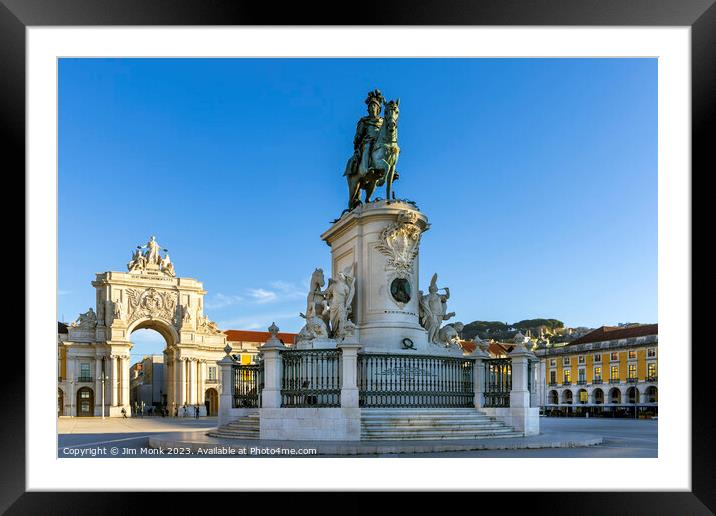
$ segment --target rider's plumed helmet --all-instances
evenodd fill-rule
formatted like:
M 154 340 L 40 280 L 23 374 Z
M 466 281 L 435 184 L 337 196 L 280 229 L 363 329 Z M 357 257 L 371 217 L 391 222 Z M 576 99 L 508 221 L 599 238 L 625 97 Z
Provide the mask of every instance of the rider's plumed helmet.
M 369 92 L 365 102 L 368 106 L 373 103 L 377 105 L 380 110 L 385 100 L 382 94 L 378 88 L 376 90 Z

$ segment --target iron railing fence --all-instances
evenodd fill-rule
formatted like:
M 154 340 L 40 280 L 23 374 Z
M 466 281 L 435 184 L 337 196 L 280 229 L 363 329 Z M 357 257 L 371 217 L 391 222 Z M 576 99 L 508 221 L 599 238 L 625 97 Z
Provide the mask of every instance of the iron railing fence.
M 484 361 L 485 367 L 485 387 L 484 396 L 485 400 L 484 407 L 510 407 L 510 392 L 512 388 L 512 376 L 511 359 L 507 358 L 501 358 L 499 359 L 489 359 Z
M 414 407 L 433 408 L 450 407 L 474 407 L 474 359 L 458 357 L 441 357 L 426 355 L 382 354 L 370 354 L 360 353 L 358 357 L 357 377 L 359 393 L 359 406 L 364 408 L 381 407 Z
M 341 374 L 341 349 L 323 349 L 321 350 L 287 350 L 280 353 L 283 366 L 281 386 L 282 407 L 340 407 Z
M 241 364 L 233 366 L 233 408 L 257 408 L 261 406 L 261 392 L 263 388 L 264 381 L 263 368 L 263 364 Z

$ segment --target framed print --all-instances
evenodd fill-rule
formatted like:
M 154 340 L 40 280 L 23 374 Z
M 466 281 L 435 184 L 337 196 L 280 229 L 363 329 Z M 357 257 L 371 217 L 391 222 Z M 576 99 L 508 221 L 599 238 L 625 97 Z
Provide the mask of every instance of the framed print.
M 2 508 L 12 514 L 37 513 L 50 506 L 75 513 L 113 511 L 133 503 L 120 492 L 101 497 L 88 491 L 520 491 L 526 503 L 560 514 L 576 503 L 585 512 L 710 514 L 715 502 L 706 364 L 691 331 L 691 172 L 712 165 L 706 133 L 712 127 L 716 9 L 711 2 L 496 2 L 407 5 L 392 2 L 343 20 L 325 8 L 271 10 L 244 4 L 2 1 L 3 111 L 11 132 L 9 147 L 26 176 L 26 327 L 24 359 L 7 373 Z

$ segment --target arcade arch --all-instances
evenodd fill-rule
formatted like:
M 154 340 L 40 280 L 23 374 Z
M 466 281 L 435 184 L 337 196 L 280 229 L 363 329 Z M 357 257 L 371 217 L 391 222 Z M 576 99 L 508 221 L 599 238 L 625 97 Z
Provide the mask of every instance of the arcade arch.
M 84 371 L 82 385 L 99 394 L 104 393 L 106 415 L 121 417 L 122 408 L 131 415 L 129 383 L 130 356 L 133 346 L 130 337 L 135 330 L 148 329 L 158 332 L 166 341 L 164 355 L 167 408 L 171 411 L 180 407 L 198 405 L 203 415 L 205 410 L 206 381 L 209 369 L 225 356 L 226 336 L 204 312 L 204 292 L 202 283 L 192 278 L 177 277 L 168 255 L 161 256 L 161 247 L 153 236 L 145 246 L 146 252 L 135 251 L 127 267 L 129 272 L 110 271 L 97 274 L 92 284 L 96 292 L 95 309 L 91 308 L 68 327 L 68 336 L 65 342 L 66 374 L 59 386 L 65 394 L 64 398 L 73 396 L 74 388 L 79 387 L 77 379 L 80 370 Z M 89 415 L 102 415 L 101 395 L 94 395 Z M 220 384 L 211 384 L 218 390 L 217 398 L 221 388 Z M 78 415 L 76 405 L 72 415 Z

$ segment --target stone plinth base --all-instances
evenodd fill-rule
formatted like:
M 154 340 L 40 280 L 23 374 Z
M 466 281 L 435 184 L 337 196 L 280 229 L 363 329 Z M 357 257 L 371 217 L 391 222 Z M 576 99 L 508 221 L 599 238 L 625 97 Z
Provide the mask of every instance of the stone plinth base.
M 482 408 L 481 410 L 486 414 L 490 416 L 496 417 L 508 425 L 513 427 L 517 431 L 522 432 L 524 436 L 538 435 L 540 423 L 539 416 L 539 408 L 535 407 L 523 408 Z
M 299 350 L 316 349 L 335 349 L 337 346 L 337 341 L 333 339 L 319 338 L 314 339 L 306 341 L 300 341 L 295 345 L 295 349 Z
M 270 440 L 290 440 L 359 441 L 361 434 L 361 414 L 359 408 L 337 408 L 261 408 L 260 413 L 260 438 Z

